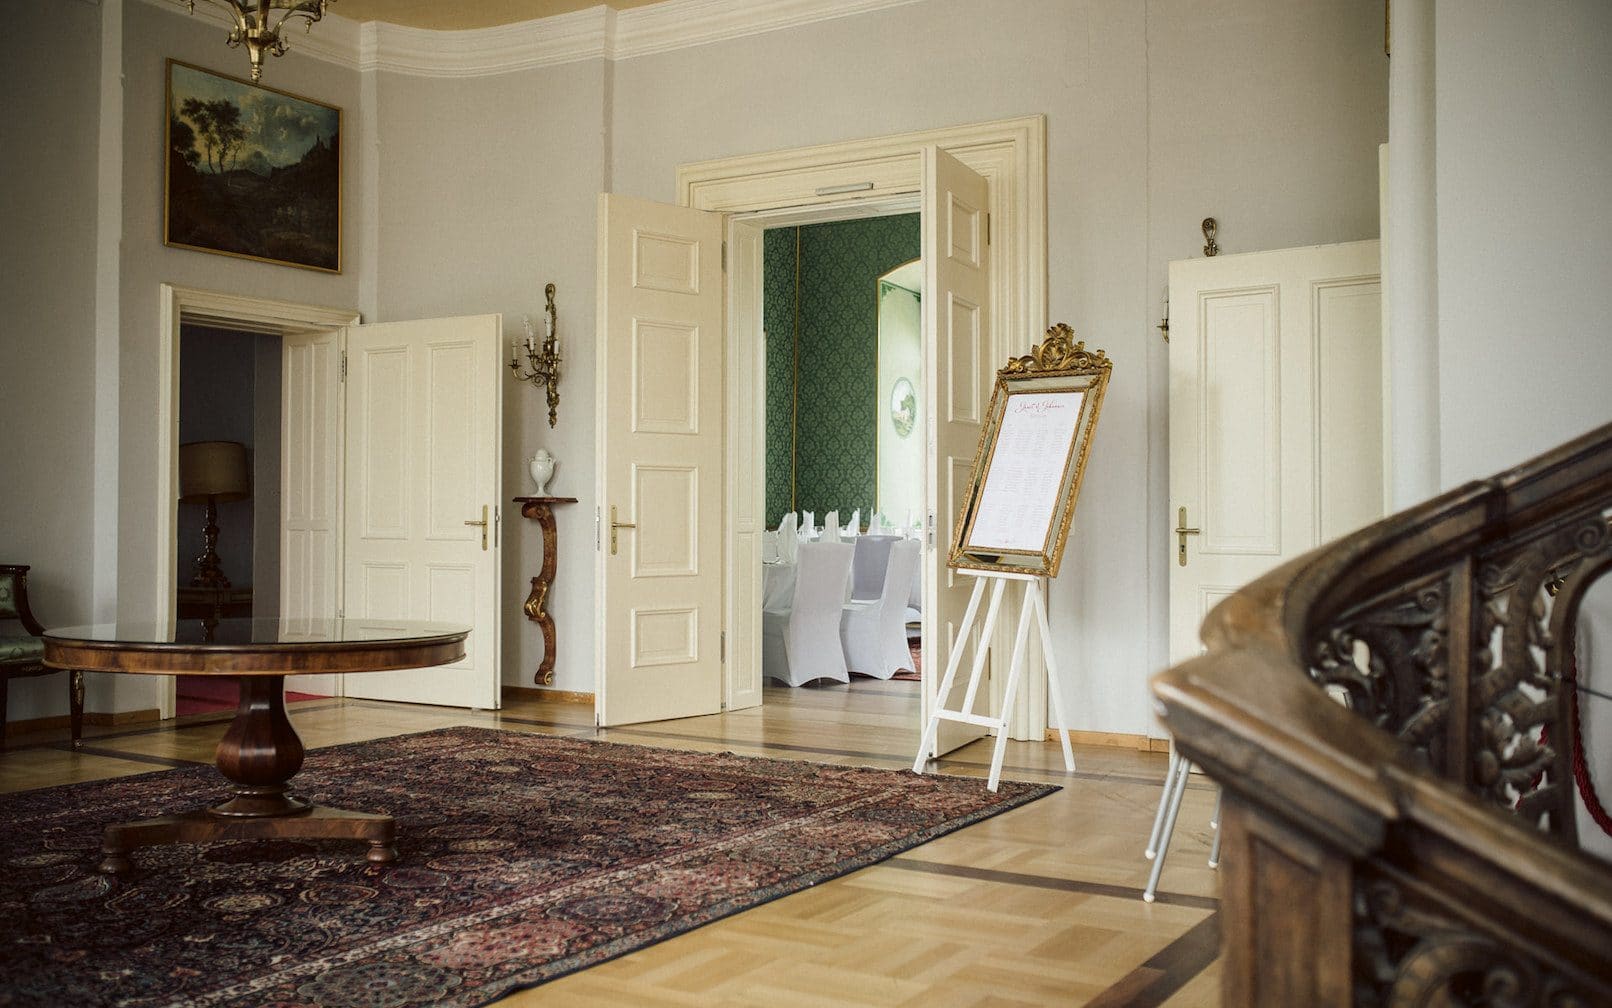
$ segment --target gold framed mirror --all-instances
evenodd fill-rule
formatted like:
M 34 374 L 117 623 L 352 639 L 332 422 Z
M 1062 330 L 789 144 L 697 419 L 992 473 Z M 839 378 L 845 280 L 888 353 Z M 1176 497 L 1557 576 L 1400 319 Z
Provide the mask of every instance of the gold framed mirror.
M 994 390 L 974 460 L 968 490 L 959 509 L 948 564 L 954 568 L 1017 572 L 1051 577 L 1057 574 L 1112 364 L 1101 350 L 1088 350 L 1067 325 L 1058 322 L 1030 354 L 1012 359 L 997 372 Z

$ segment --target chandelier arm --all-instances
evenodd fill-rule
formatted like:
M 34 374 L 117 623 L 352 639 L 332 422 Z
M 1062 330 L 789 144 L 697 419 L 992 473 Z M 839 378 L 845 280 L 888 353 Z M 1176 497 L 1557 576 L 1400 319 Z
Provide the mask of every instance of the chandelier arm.
M 230 0 L 202 0 L 215 7 L 223 8 L 229 12 L 235 23 L 235 29 L 230 33 L 233 38 L 238 32 L 243 38 L 248 26 L 243 10 Z M 194 16 L 196 0 L 187 0 L 189 11 Z M 238 42 L 232 42 L 231 45 L 238 45 Z
M 274 25 L 272 31 L 278 37 L 282 26 L 291 18 L 298 17 L 306 21 L 305 31 L 311 32 L 312 25 L 322 19 L 324 12 L 324 0 L 291 0 L 297 6 L 285 6 L 284 11 Z M 275 2 L 274 7 L 279 8 L 281 4 Z

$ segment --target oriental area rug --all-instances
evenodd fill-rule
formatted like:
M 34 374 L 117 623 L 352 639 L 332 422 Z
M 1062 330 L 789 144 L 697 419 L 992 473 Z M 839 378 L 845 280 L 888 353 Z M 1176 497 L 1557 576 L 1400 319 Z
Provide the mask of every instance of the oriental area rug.
M 396 1008 L 480 1005 L 852 871 L 1057 790 L 1005 781 L 994 795 L 981 780 L 632 746 L 479 728 L 454 728 L 310 751 L 293 790 L 322 804 L 391 813 L 398 820 L 398 863 L 369 865 L 358 842 L 271 840 L 152 847 L 134 852 L 135 870 L 123 879 L 95 872 L 101 828 L 108 824 L 214 803 L 226 785 L 214 768 L 196 767 L 0 796 L 0 1006 L 233 1006 L 237 1008 Z

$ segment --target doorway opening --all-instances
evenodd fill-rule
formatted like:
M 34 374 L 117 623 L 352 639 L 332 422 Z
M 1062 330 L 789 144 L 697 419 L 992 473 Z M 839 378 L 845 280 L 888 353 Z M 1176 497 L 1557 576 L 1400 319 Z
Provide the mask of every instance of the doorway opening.
M 280 614 L 280 575 L 282 383 L 281 338 L 273 334 L 181 323 L 179 359 L 179 497 L 175 504 L 177 531 L 175 610 L 178 619 L 199 621 L 205 637 L 225 618 L 274 619 Z M 232 710 L 238 705 L 239 687 L 235 680 L 214 676 L 182 676 L 175 678 L 177 716 Z M 320 693 L 287 692 L 287 701 L 320 699 Z
M 222 598 L 236 616 L 249 603 L 252 614 L 285 615 L 285 539 L 282 500 L 295 491 L 284 474 L 305 472 L 303 467 L 286 467 L 286 452 L 300 439 L 296 430 L 286 433 L 286 424 L 308 410 L 288 411 L 283 404 L 286 386 L 295 382 L 282 362 L 286 342 L 332 337 L 336 329 L 359 321 L 355 311 L 257 298 L 164 284 L 160 288 L 158 407 L 153 512 L 158 518 L 155 538 L 157 622 L 170 625 L 180 615 L 182 588 L 190 588 L 205 519 L 205 496 L 200 504 L 177 504 L 181 496 L 181 446 L 211 429 L 235 435 L 204 439 L 244 443 L 241 427 L 209 428 L 204 413 L 243 408 L 240 402 L 219 403 L 220 399 L 243 397 L 248 379 L 252 385 L 251 432 L 247 479 L 252 494 L 274 493 L 272 503 L 254 497 L 245 518 L 221 512 L 218 552 L 235 569 L 223 568 L 234 588 L 243 570 L 250 600 Z M 250 362 L 216 362 L 205 337 L 218 338 L 219 333 L 230 333 L 243 357 L 250 345 Z M 292 690 L 313 695 L 340 695 L 338 676 L 293 679 Z M 159 717 L 172 719 L 180 709 L 176 678 L 165 677 L 165 689 L 158 695 Z M 274 390 L 258 385 L 259 355 L 275 358 Z M 186 332 L 207 334 L 195 345 L 204 356 L 185 359 Z M 237 369 L 241 372 L 231 379 L 211 378 L 212 365 Z M 195 412 L 203 427 L 187 426 L 184 412 Z M 260 429 L 258 414 L 273 414 L 273 423 Z M 229 699 L 209 696 L 202 699 L 216 706 Z M 271 364 L 260 365 L 267 383 Z M 216 597 L 205 600 L 209 616 Z M 270 542 L 272 556 L 262 555 Z M 187 383 L 197 383 L 187 396 Z
M 781 634 L 797 608 L 845 615 L 847 631 L 864 645 L 845 648 L 849 681 L 811 680 L 810 685 L 841 694 L 834 705 L 848 714 L 910 706 L 916 719 L 921 658 L 921 568 L 915 563 L 906 577 L 890 561 L 893 543 L 923 536 L 925 435 L 922 418 L 921 223 L 915 206 L 893 203 L 874 215 L 852 203 L 814 219 L 763 229 L 761 295 L 765 363 L 759 396 L 764 415 L 765 524 L 769 546 L 764 553 L 764 633 Z M 829 584 L 809 586 L 847 597 L 801 598 L 793 558 L 824 539 L 852 543 L 854 559 L 843 594 Z M 797 670 L 765 669 L 767 690 L 788 689 L 782 676 L 799 681 Z M 778 552 L 769 545 L 780 535 L 797 539 Z M 886 579 L 896 569 L 899 592 L 886 591 Z M 776 666 L 782 649 L 767 651 Z

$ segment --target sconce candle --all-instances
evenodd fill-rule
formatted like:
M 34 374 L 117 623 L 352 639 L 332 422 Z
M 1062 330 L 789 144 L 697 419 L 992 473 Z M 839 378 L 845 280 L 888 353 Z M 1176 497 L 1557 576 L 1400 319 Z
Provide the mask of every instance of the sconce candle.
M 526 331 L 524 361 L 516 343 L 512 339 L 512 356 L 510 366 L 517 379 L 545 388 L 549 410 L 549 421 L 551 428 L 556 425 L 559 400 L 558 386 L 561 360 L 559 339 L 555 335 L 557 315 L 554 284 L 550 283 L 545 286 L 546 307 L 545 336 L 540 346 L 536 343 L 534 329 L 528 315 L 523 317 L 523 324 Z

